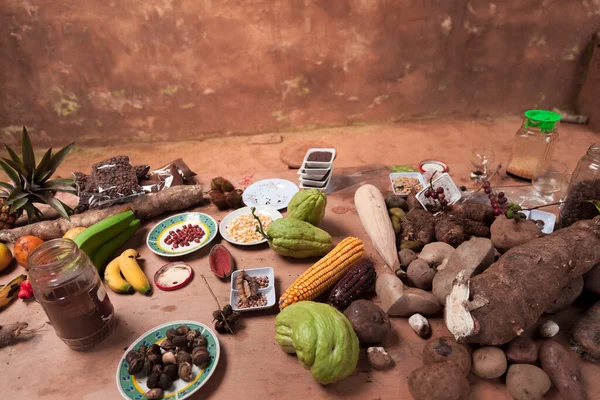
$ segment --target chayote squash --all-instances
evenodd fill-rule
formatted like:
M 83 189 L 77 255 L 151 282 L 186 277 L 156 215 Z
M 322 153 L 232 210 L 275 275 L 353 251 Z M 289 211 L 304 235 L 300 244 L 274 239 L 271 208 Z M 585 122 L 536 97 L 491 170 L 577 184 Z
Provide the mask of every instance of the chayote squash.
M 266 232 L 269 245 L 274 251 L 281 255 L 297 258 L 303 258 L 326 255 L 332 248 L 332 237 L 325 231 L 312 225 L 307 222 L 292 218 L 283 218 L 274 221 L 269 225 Z
M 315 189 L 310 189 L 308 190 L 302 190 L 296 193 L 291 199 L 287 207 L 288 212 L 287 216 L 291 218 L 295 218 L 309 223 L 317 227 L 323 220 L 327 203 L 327 198 L 325 193 Z
M 285 352 L 296 354 L 303 367 L 310 370 L 313 378 L 322 384 L 330 384 L 349 376 L 355 369 L 358 361 L 359 351 L 359 341 L 348 319 L 340 312 L 330 305 L 309 301 L 301 301 L 284 308 L 277 316 L 275 322 L 277 341 Z

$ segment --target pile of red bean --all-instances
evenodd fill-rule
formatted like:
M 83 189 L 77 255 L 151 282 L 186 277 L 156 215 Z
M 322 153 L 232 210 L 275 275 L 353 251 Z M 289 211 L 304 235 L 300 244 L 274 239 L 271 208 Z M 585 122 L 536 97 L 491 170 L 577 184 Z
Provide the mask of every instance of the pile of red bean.
M 172 230 L 168 233 L 166 238 L 165 243 L 172 246 L 175 250 L 180 247 L 186 247 L 194 242 L 199 244 L 205 233 L 198 225 L 187 224 L 178 229 Z

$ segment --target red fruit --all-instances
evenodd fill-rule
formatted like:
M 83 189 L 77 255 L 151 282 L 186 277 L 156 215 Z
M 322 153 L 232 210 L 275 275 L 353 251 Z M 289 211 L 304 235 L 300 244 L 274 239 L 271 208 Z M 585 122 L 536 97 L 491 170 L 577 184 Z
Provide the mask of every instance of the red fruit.
M 438 194 L 437 192 L 433 192 L 431 195 L 431 196 L 433 199 L 437 199 L 438 198 Z
M 497 200 L 501 203 L 505 203 L 509 200 L 505 197 L 502 197 Z
M 439 194 L 444 193 L 444 189 L 442 187 L 438 187 L 436 190 L 437 193 Z
M 495 208 L 493 212 L 495 216 L 499 216 L 502 213 L 500 209 L 496 208 Z
M 484 188 L 484 192 L 487 194 L 491 194 L 492 192 L 491 188 L 487 187 L 488 188 Z
M 441 199 L 440 202 L 442 206 L 444 206 L 448 205 L 448 201 L 445 199 Z M 443 195 L 442 193 L 441 195 Z
M 504 192 L 499 192 L 498 194 L 498 198 L 503 198 L 505 196 Z
M 445 195 L 444 193 L 440 193 L 439 195 L 438 193 L 438 197 L 440 200 L 444 200 L 445 199 Z
M 492 194 L 491 194 L 487 197 L 489 197 L 490 202 L 492 202 L 492 203 L 496 201 L 497 200 L 496 196 L 495 196 Z
M 494 209 L 499 209 L 500 207 L 499 203 L 495 202 L 491 204 Z
M 485 181 L 483 184 L 483 188 L 488 188 L 490 187 L 490 183 L 489 181 Z
M 424 195 L 426 198 L 430 198 L 432 193 L 430 192 L 432 191 L 428 190 L 424 192 Z
M 25 290 L 31 292 L 33 292 L 33 290 L 29 279 L 24 280 L 26 281 L 21 282 L 20 287 L 21 290 Z

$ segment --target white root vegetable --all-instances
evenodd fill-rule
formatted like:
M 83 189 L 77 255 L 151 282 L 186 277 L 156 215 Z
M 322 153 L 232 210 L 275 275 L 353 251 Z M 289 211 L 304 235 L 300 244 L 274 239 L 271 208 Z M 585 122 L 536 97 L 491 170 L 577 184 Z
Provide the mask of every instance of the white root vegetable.
M 428 263 L 433 263 L 438 271 L 442 270 L 446 267 L 448 260 L 453 252 L 455 251 L 455 248 L 448 244 L 443 242 L 433 242 L 425 245 L 417 257 L 424 260 Z
M 378 276 L 376 283 L 376 292 L 382 302 L 381 307 L 388 315 L 395 316 L 407 317 L 415 313 L 430 315 L 434 314 L 440 310 L 440 304 L 431 293 L 419 289 L 406 287 L 396 276 L 386 273 Z
M 558 324 L 554 321 L 550 320 L 548 320 L 541 325 L 539 329 L 539 333 L 542 338 L 550 338 L 556 336 L 560 330 L 560 328 Z
M 408 320 L 408 322 L 411 327 L 415 332 L 419 336 L 424 338 L 430 336 L 431 330 L 428 320 L 422 315 L 417 313 L 412 315 Z

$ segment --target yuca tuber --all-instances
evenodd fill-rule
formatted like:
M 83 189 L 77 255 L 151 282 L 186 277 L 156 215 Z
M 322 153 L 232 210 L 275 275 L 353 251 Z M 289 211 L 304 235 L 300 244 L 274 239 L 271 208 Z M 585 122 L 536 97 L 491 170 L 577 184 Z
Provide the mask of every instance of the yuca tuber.
M 572 280 L 564 287 L 562 289 L 559 295 L 545 311 L 546 314 L 552 314 L 556 313 L 565 309 L 575 301 L 581 294 L 583 290 L 584 284 L 584 280 L 583 276 L 578 276 Z
M 465 230 L 460 219 L 448 213 L 441 213 L 435 217 L 435 239 L 439 242 L 443 242 L 455 247 L 461 244 L 465 239 Z
M 8 230 L 0 230 L 0 242 L 15 242 L 20 236 L 33 235 L 45 240 L 60 238 L 69 230 L 76 227 L 88 227 L 108 217 L 128 209 L 133 210 L 137 218 L 147 220 L 165 213 L 186 209 L 203 203 L 202 185 L 179 185 L 160 191 L 155 194 L 149 194 L 126 204 L 115 205 L 105 209 L 87 211 L 80 214 L 72 215 L 69 220 L 61 218 L 51 221 L 43 221 Z
M 469 236 L 481 237 L 486 238 L 490 238 L 491 234 L 490 227 L 484 222 L 477 221 L 466 218 L 462 218 L 461 223 L 464 229 L 465 234 Z
M 570 342 L 572 349 L 586 359 L 593 362 L 600 362 L 600 302 L 597 302 L 583 315 L 573 330 Z
M 579 221 L 572 225 L 554 232 L 550 235 L 532 240 L 507 252 L 483 274 L 473 277 L 470 281 L 463 275 L 457 277 L 452 292 L 446 299 L 445 323 L 449 330 L 457 340 L 493 345 L 500 345 L 508 342 L 536 323 L 545 310 L 559 295 L 563 287 L 573 279 L 589 271 L 596 263 L 600 262 L 600 216 L 590 220 Z
M 417 209 L 424 210 L 423 206 L 421 204 L 418 199 L 417 199 L 415 194 L 411 193 L 407 198 L 406 201 L 408 208 L 408 210 Z
M 495 218 L 493 212 L 493 210 L 490 206 L 479 203 L 473 202 L 466 202 L 464 203 L 460 203 L 450 206 L 449 211 L 456 216 L 464 218 L 469 220 L 487 223 L 488 226 L 494 222 Z
M 432 214 L 422 209 L 412 209 L 407 214 L 408 217 L 412 226 L 412 235 L 422 246 L 435 241 L 435 220 Z M 407 236 L 404 232 L 404 225 L 403 228 L 403 236 Z

